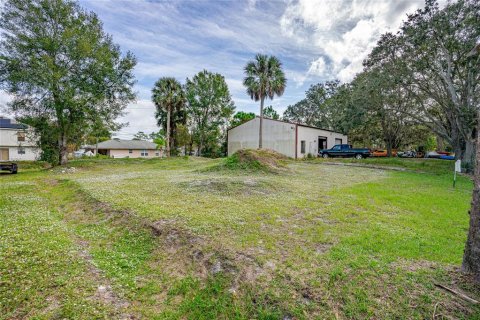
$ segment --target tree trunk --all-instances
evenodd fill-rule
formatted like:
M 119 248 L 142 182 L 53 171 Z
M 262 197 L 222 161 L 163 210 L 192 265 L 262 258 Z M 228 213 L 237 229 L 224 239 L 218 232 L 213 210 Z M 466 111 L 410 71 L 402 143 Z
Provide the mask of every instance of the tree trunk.
M 472 169 L 475 165 L 475 156 L 477 147 L 475 141 L 470 139 L 471 140 L 466 141 L 465 145 L 465 149 L 463 153 L 462 161 L 465 165 L 465 167 Z
M 387 140 L 386 146 L 387 148 L 387 157 L 392 157 L 392 144 L 390 140 L 388 138 Z
M 469 230 L 463 258 L 462 269 L 464 272 L 473 273 L 477 280 L 480 281 L 480 121 L 477 121 L 476 150 L 476 155 L 474 173 L 474 188 L 472 198 L 470 216 Z M 480 120 L 480 109 L 477 112 L 477 119 Z
M 166 157 L 170 157 L 170 122 L 171 112 L 169 107 L 167 110 L 167 115 L 166 132 Z
M 202 140 L 200 139 L 199 143 L 197 147 L 197 156 L 201 156 L 202 152 L 203 144 Z
M 95 156 L 98 156 L 98 135 L 96 138 L 96 143 Z
M 58 140 L 59 148 L 59 164 L 62 165 L 66 165 L 68 161 L 67 142 L 67 138 L 65 133 L 61 133 L 59 136 Z
M 259 133 L 259 149 L 262 149 L 263 143 L 262 139 L 263 137 L 263 112 L 264 102 L 264 98 L 262 95 L 261 99 L 260 110 L 260 116 Z

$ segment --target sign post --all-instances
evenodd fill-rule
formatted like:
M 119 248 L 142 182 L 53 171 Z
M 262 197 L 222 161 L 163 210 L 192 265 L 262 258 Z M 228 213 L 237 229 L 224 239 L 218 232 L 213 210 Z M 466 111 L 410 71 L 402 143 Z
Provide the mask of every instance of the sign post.
M 453 186 L 455 189 L 456 180 L 456 176 L 457 172 L 461 172 L 461 160 L 456 160 L 455 164 L 454 175 Z

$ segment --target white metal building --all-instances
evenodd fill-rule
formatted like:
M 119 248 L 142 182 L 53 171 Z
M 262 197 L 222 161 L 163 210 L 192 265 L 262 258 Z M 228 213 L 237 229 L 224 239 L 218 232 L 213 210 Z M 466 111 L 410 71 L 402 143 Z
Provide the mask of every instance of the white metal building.
M 16 122 L 8 118 L 0 117 L 0 161 L 11 161 L 32 160 L 36 160 L 40 155 L 40 150 L 36 146 L 35 142 L 32 137 L 32 131 L 28 126 Z
M 337 144 L 347 144 L 348 140 L 347 136 L 336 132 L 319 128 L 298 124 L 282 121 L 263 118 L 263 148 L 273 150 L 295 159 L 305 157 L 309 154 L 317 156 L 319 150 L 330 148 Z M 257 117 L 253 119 L 228 130 L 228 156 L 240 149 L 257 149 L 259 142 L 259 128 L 260 118 Z

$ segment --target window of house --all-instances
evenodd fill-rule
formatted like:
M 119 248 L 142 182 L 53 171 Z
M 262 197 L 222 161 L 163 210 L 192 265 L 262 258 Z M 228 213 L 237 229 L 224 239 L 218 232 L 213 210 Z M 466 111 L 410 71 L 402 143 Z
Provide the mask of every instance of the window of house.
M 145 150 L 142 150 L 141 155 L 142 156 L 148 156 L 148 154 L 147 150 L 143 149 Z
M 304 154 L 304 152 L 305 154 L 306 144 L 305 140 L 302 140 L 301 143 L 301 153 Z
M 129 154 L 132 154 L 134 152 L 132 151 L 134 150 L 130 149 L 128 150 Z
M 338 138 L 335 138 L 335 144 L 342 144 L 342 139 Z
M 161 153 L 157 152 L 156 151 L 155 156 L 159 157 L 157 156 L 160 156 L 160 154 Z
M 25 148 L 19 147 L 17 150 L 18 154 L 22 154 L 21 155 L 25 154 Z
M 25 136 L 26 136 L 25 132 L 18 132 L 17 135 L 17 141 L 22 142 L 26 141 L 25 140 Z

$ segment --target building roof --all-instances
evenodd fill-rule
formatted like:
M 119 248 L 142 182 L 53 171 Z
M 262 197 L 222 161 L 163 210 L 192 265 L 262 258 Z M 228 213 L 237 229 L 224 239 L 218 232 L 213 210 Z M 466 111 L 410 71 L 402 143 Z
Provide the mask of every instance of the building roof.
M 325 131 L 337 133 L 342 134 L 342 133 L 327 129 L 319 128 L 321 127 L 316 127 L 299 123 L 297 123 L 281 120 L 273 119 L 265 117 L 262 119 L 267 120 L 268 120 L 280 122 L 294 125 L 304 127 L 316 129 Z M 244 124 L 253 120 L 257 118 L 261 118 L 257 115 L 253 118 L 238 125 L 230 128 L 226 131 L 239 127 Z
M 0 117 L 0 128 L 7 129 L 26 129 L 27 127 L 26 125 L 18 123 L 14 120 L 2 117 Z
M 137 149 L 141 150 L 146 149 L 157 149 L 157 145 L 152 142 L 141 140 L 127 140 L 114 139 L 98 143 L 98 149 Z M 89 148 L 96 148 L 96 146 L 94 145 L 89 146 Z

